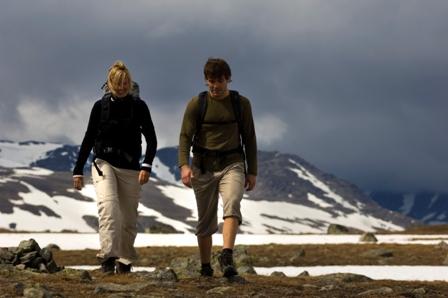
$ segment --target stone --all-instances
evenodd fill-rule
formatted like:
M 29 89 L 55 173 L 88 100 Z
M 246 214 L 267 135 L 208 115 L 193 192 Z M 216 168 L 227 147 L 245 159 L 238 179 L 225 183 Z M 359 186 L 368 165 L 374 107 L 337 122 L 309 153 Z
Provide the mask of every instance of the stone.
M 26 265 L 24 264 L 19 264 L 14 267 L 20 270 L 22 270 L 26 269 Z
M 247 247 L 243 245 L 236 245 L 234 249 L 233 254 L 234 262 L 236 266 L 236 267 L 247 266 L 253 266 L 253 261 L 252 257 L 248 254 L 247 249 Z
M 48 244 L 45 248 L 49 249 L 51 251 L 59 251 L 61 250 L 59 246 L 55 244 L 49 243 L 51 244 Z
M 438 249 L 448 250 L 448 244 L 444 241 L 440 241 L 436 246 L 437 250 Z
M 240 266 L 242 267 L 238 267 L 238 273 L 243 275 L 248 274 L 257 275 L 257 274 L 253 266 Z
M 32 258 L 31 262 L 29 262 L 28 266 L 32 268 L 39 269 L 41 264 L 45 263 L 44 259 L 38 255 L 33 259 Z
M 62 268 L 58 267 L 54 260 L 52 260 L 46 264 L 47 269 L 49 272 L 50 273 L 54 273 L 60 271 L 61 269 Z
M 141 283 L 124 284 L 107 283 L 103 283 L 99 284 L 95 287 L 94 294 L 99 294 L 113 292 L 111 293 L 118 292 L 137 292 L 151 285 L 152 284 L 147 282 L 143 282 Z
M 296 276 L 299 277 L 306 277 L 310 276 L 310 275 L 308 271 L 303 271 L 303 272 Z
M 69 279 L 83 281 L 83 282 L 87 281 L 91 281 L 92 279 L 89 272 L 85 270 L 80 270 L 68 268 L 66 268 L 56 274 L 64 276 L 64 278 Z
M 173 269 L 178 277 L 181 278 L 199 277 L 200 275 L 199 271 L 200 267 L 200 262 L 198 258 L 190 257 L 177 257 L 179 258 L 174 258 L 170 263 L 169 267 Z
M 337 287 L 335 285 L 331 284 L 327 285 L 326 285 L 319 289 L 319 291 L 331 291 L 336 289 Z
M 311 284 L 303 284 L 302 286 L 305 290 L 306 288 L 310 289 L 318 289 L 319 287 L 315 285 Z
M 286 277 L 286 274 L 282 272 L 278 271 L 273 271 L 270 275 L 270 276 L 279 277 Z
M 28 264 L 32 262 L 38 255 L 38 252 L 36 251 L 31 251 L 33 252 L 29 252 L 25 253 L 21 258 L 20 256 L 20 263 L 24 264 Z
M 211 295 L 225 295 L 226 293 L 227 292 L 233 288 L 228 286 L 227 286 L 224 286 L 220 287 L 216 287 L 211 289 L 206 292 L 206 294 Z
M 448 255 L 447 255 L 442 264 L 444 265 L 448 265 Z
M 391 250 L 386 249 L 382 248 L 378 248 L 380 249 L 375 249 L 369 250 L 361 254 L 362 257 L 372 258 L 383 257 L 393 257 L 393 251 Z
M 24 297 L 33 298 L 44 298 L 57 297 L 61 297 L 61 295 L 52 294 L 46 287 L 40 284 L 35 284 L 34 286 L 25 288 L 23 291 L 23 295 Z
M 302 248 L 301 248 L 294 254 L 299 257 L 304 257 L 305 255 L 305 250 Z
M 14 289 L 17 296 L 23 296 L 24 294 L 24 289 L 25 287 L 23 283 L 22 282 L 18 282 L 14 284 Z
M 26 288 L 25 290 L 24 288 L 23 295 L 24 297 L 35 298 L 45 298 L 49 296 L 48 291 L 44 289 L 38 288 Z
M 49 272 L 45 264 L 44 263 L 40 263 L 39 268 L 38 267 L 39 272 L 45 273 L 49 273 Z
M 360 236 L 359 241 L 362 242 L 367 242 L 374 243 L 378 241 L 376 237 L 373 233 L 369 232 L 367 232 Z
M 81 281 L 92 281 L 92 278 L 90 274 L 87 270 L 81 270 L 80 277 Z
M 336 224 L 330 224 L 327 230 L 327 234 L 347 234 L 349 233 L 349 229 L 346 227 L 342 225 Z
M 33 239 L 28 239 L 30 240 L 24 240 L 19 243 L 18 249 L 20 252 L 20 254 L 24 254 L 30 252 L 39 252 L 40 250 L 40 248 L 37 242 Z
M 425 295 L 427 291 L 426 290 L 425 288 L 419 288 L 412 290 L 412 294 L 419 295 Z
M 329 274 L 317 276 L 317 278 L 323 281 L 330 282 L 344 282 L 348 283 L 353 282 L 362 282 L 371 281 L 372 279 L 366 276 L 357 274 L 349 273 L 335 273 L 333 274 Z
M 388 287 L 382 287 L 380 288 L 368 290 L 358 294 L 357 296 L 365 296 L 378 295 L 382 295 L 389 294 L 393 293 L 393 289 Z
M 301 248 L 289 259 L 290 263 L 296 264 L 300 262 L 305 255 L 305 250 Z
M 157 269 L 153 272 L 154 278 L 155 278 L 160 281 L 178 282 L 178 278 L 177 275 L 173 269 L 167 268 L 169 269 Z
M 40 255 L 45 261 L 46 262 L 50 262 L 53 258 L 52 252 L 50 248 L 45 247 L 40 250 Z
M 15 254 L 7 248 L 0 248 L 0 262 L 3 263 L 12 263 L 12 261 L 14 258 Z

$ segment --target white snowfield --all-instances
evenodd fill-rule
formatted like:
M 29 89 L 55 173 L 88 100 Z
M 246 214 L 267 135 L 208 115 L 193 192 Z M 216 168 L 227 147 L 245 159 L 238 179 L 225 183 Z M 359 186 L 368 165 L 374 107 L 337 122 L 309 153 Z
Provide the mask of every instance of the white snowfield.
M 363 275 L 376 280 L 382 280 L 386 279 L 390 280 L 409 281 L 448 281 L 448 266 L 371 266 L 351 265 L 349 266 L 321 266 L 299 267 L 288 266 L 282 267 L 254 267 L 255 271 L 260 275 L 270 275 L 272 272 L 277 271 L 283 272 L 286 276 L 291 277 L 296 276 L 306 270 L 311 276 L 315 276 L 336 273 L 350 273 Z
M 34 239 L 43 247 L 51 243 L 56 244 L 63 250 L 99 249 L 99 237 L 97 233 L 0 233 L 0 247 L 10 247 L 17 246 L 21 240 Z M 256 235 L 242 234 L 238 234 L 236 241 L 237 245 L 289 244 L 357 244 L 362 245 L 366 242 L 359 242 L 360 235 L 329 235 L 325 234 L 299 235 L 261 234 Z M 138 233 L 135 243 L 135 247 L 160 246 L 198 246 L 195 234 L 154 234 Z M 448 242 L 448 235 L 417 235 L 389 234 L 387 235 L 376 235 L 379 243 L 410 244 L 435 245 L 443 241 Z M 222 234 L 213 234 L 213 245 L 222 246 Z
M 23 167 L 28 167 L 32 163 L 36 161 L 45 157 L 47 152 L 59 148 L 63 146 L 62 144 L 46 143 L 36 142 L 22 143 L 4 141 L 0 141 L 0 166 L 8 168 Z

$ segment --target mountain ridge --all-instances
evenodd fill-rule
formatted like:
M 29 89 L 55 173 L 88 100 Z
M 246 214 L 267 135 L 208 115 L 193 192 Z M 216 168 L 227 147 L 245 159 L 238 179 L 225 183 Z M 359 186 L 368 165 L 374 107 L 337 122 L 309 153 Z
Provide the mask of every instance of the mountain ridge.
M 296 233 L 325 232 L 328 225 L 332 223 L 342 224 L 363 230 L 400 230 L 417 222 L 401 214 L 384 209 L 372 200 L 353 184 L 320 170 L 297 155 L 277 152 L 259 151 L 259 173 L 255 190 L 246 193 L 242 202 L 243 224 L 239 229 L 244 233 Z M 50 230 L 59 230 L 63 229 L 82 231 L 96 231 L 97 222 L 94 187 L 89 183 L 82 192 L 75 192 L 71 187 L 71 170 L 75 163 L 79 146 L 31 141 L 23 142 L 0 141 L 0 211 L 2 215 L 0 226 L 4 228 L 13 226 L 21 230 L 27 226 L 21 216 L 25 218 L 35 216 L 35 227 L 40 227 L 44 218 L 53 225 L 45 227 Z M 173 147 L 159 148 L 153 164 L 153 173 L 150 184 L 143 186 L 141 203 L 139 207 L 139 231 L 159 232 L 177 232 L 190 233 L 194 232 L 196 213 L 195 201 L 193 192 L 182 185 L 177 167 L 177 148 Z M 64 206 L 72 206 L 68 211 Z M 217 214 L 223 215 L 221 208 Z

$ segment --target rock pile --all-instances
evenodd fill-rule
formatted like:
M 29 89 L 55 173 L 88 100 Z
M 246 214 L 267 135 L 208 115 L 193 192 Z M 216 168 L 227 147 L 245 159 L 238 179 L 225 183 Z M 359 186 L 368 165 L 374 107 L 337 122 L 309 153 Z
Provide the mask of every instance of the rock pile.
M 10 264 L 14 266 L 19 269 L 30 269 L 38 272 L 49 273 L 54 273 L 59 271 L 63 268 L 58 267 L 56 263 L 53 259 L 53 255 L 51 249 L 47 247 L 41 249 L 38 243 L 34 239 L 30 239 L 21 241 L 18 247 L 0 248 L 0 264 Z
M 187 257 L 178 257 L 172 260 L 170 264 L 170 268 L 174 270 L 179 278 L 190 278 L 199 277 L 200 261 L 197 254 Z M 238 272 L 242 275 L 249 274 L 256 274 L 256 273 L 253 267 L 253 262 L 252 258 L 248 253 L 246 247 L 241 245 L 237 245 L 234 249 L 233 254 L 234 262 Z M 218 256 L 220 252 L 215 252 L 212 256 L 211 265 L 214 270 L 216 275 L 220 276 L 220 272 L 218 260 Z

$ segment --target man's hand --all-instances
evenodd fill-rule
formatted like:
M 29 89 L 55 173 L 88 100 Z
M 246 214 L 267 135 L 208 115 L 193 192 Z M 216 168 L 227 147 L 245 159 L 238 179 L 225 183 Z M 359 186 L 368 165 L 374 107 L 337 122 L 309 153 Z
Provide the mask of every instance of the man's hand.
M 81 190 L 84 186 L 83 176 L 75 176 L 77 177 L 73 177 L 73 185 L 76 190 Z
M 246 175 L 245 182 L 245 188 L 247 191 L 251 191 L 255 186 L 256 184 L 256 176 L 254 175 Z
M 181 178 L 184 185 L 190 188 L 192 187 L 191 184 L 191 179 L 193 176 L 191 168 L 187 165 L 183 165 L 181 168 Z
M 146 184 L 148 181 L 150 176 L 150 172 L 145 170 L 141 170 L 139 174 L 138 180 L 139 180 L 140 185 Z

